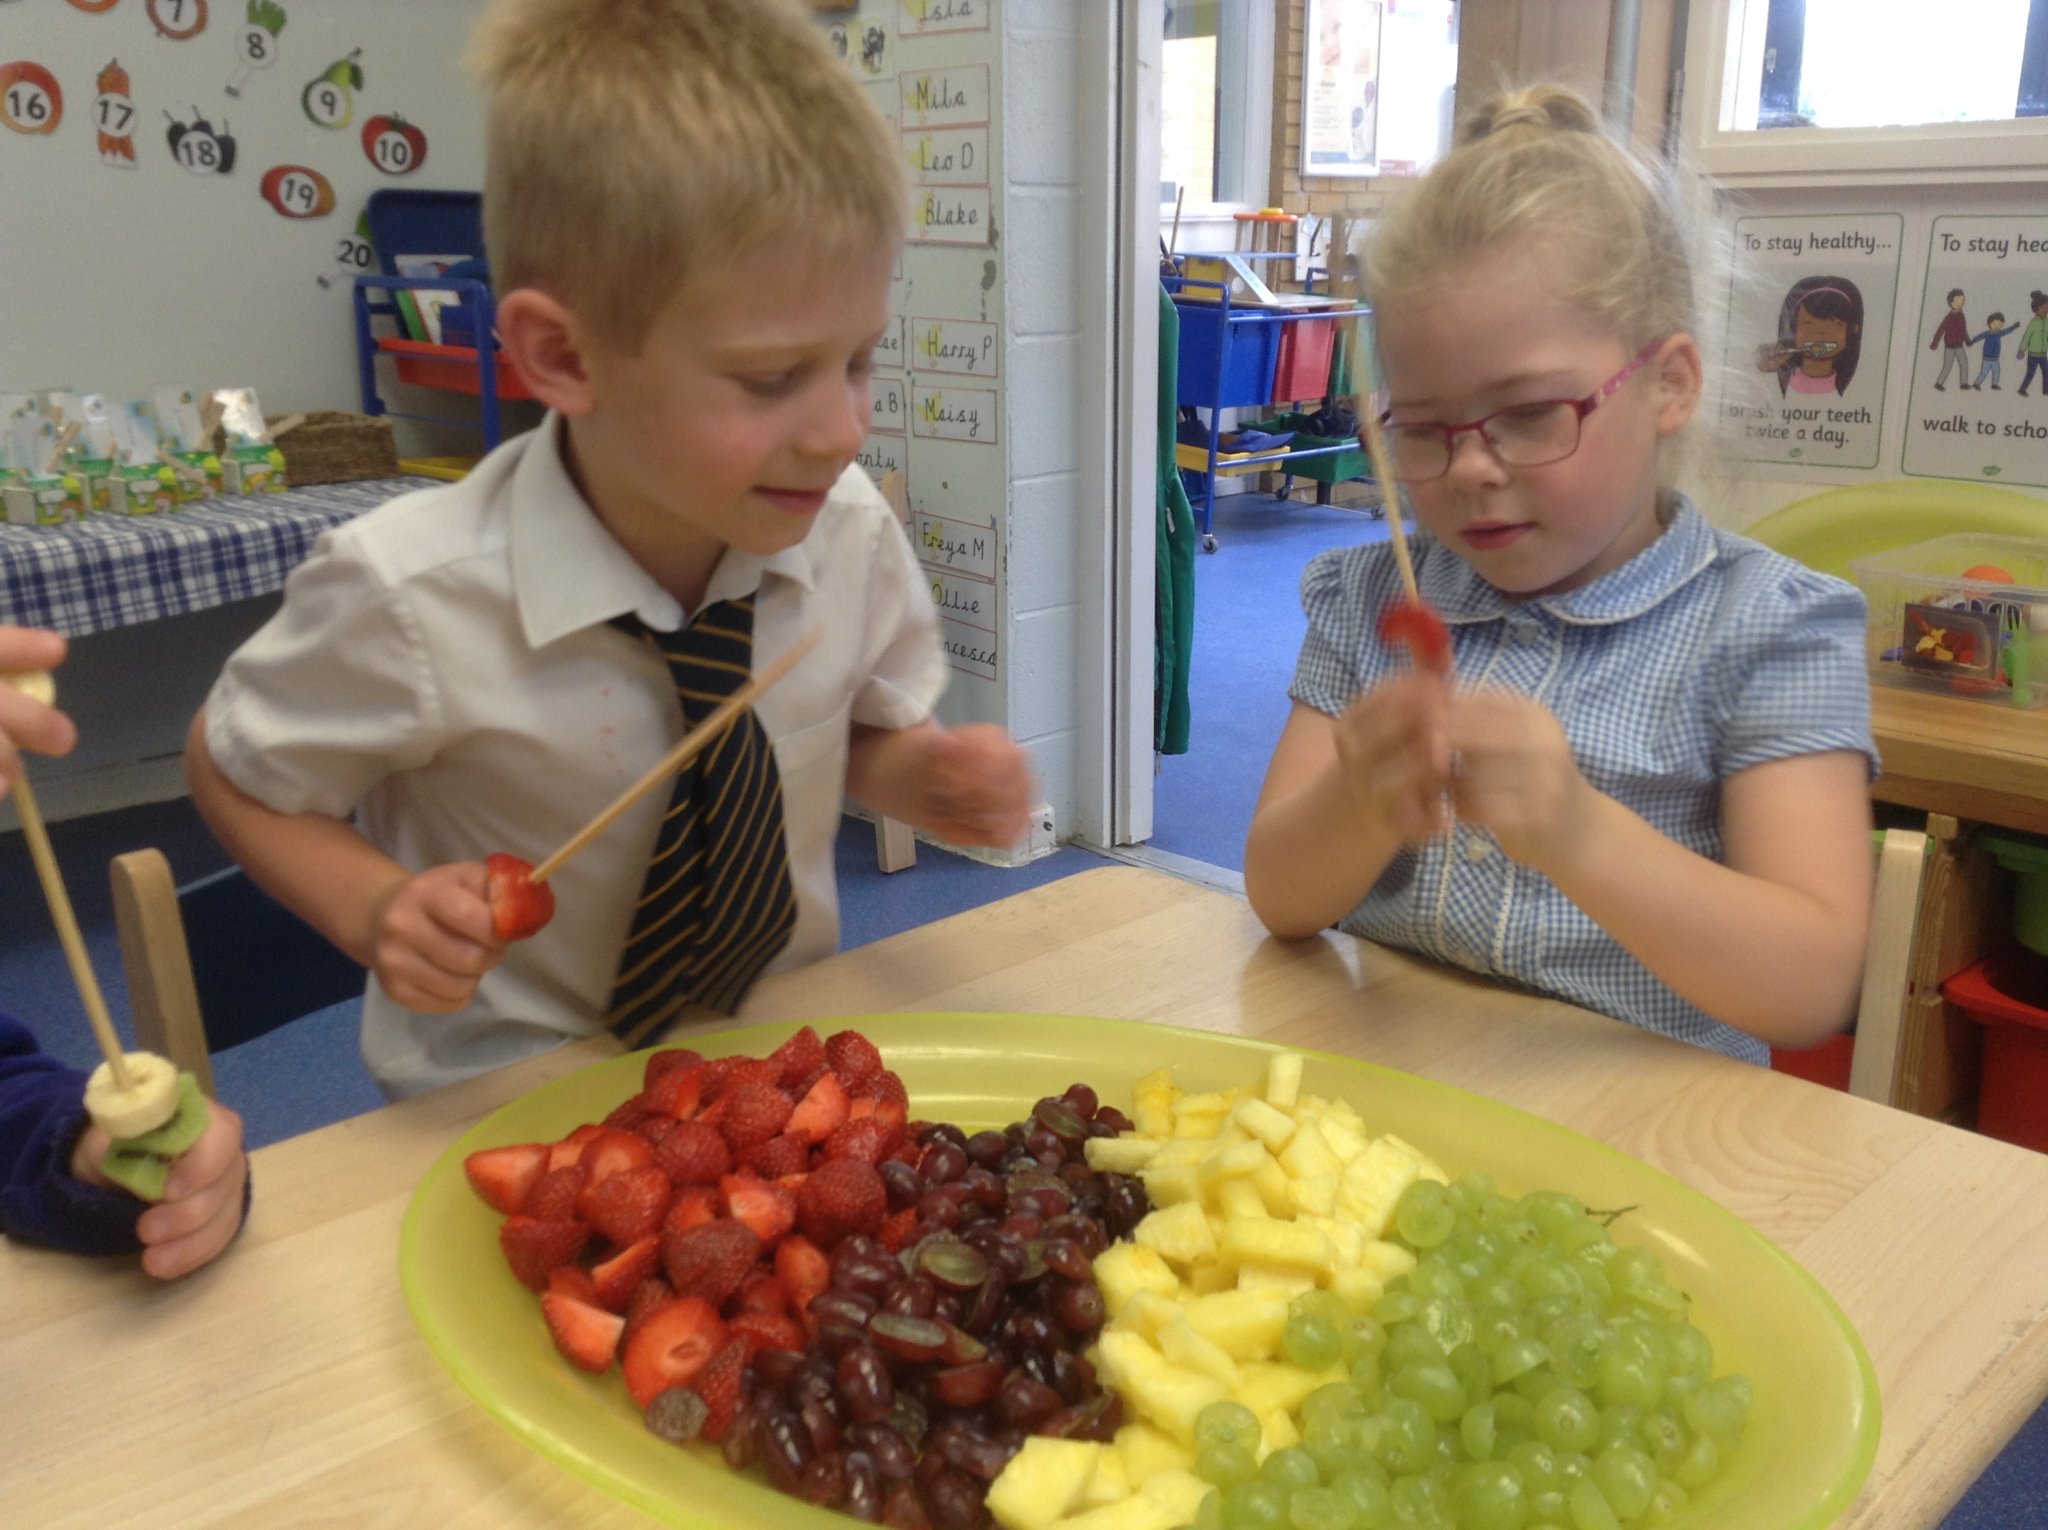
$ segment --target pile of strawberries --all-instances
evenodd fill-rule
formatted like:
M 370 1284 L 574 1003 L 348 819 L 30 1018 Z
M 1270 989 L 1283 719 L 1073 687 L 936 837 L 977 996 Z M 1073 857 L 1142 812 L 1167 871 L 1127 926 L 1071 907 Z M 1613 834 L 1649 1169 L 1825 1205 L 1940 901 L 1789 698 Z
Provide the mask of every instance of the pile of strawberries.
M 738 1408 L 744 1367 L 763 1349 L 805 1350 L 810 1300 L 830 1286 L 829 1252 L 842 1238 L 861 1233 L 897 1250 L 912 1236 L 915 1210 L 891 1213 L 879 1164 L 892 1156 L 915 1162 L 918 1124 L 907 1123 L 907 1091 L 868 1038 L 848 1029 L 823 1040 L 808 1025 L 766 1058 L 704 1058 L 685 1048 L 650 1053 L 640 1091 L 598 1124 L 581 1125 L 559 1141 L 492 1148 L 469 1156 L 464 1169 L 479 1197 L 506 1215 L 499 1240 L 514 1275 L 537 1292 L 555 1345 L 574 1366 L 598 1374 L 618 1363 L 633 1399 L 643 1409 L 674 1388 L 693 1392 L 694 1432 L 721 1441 Z

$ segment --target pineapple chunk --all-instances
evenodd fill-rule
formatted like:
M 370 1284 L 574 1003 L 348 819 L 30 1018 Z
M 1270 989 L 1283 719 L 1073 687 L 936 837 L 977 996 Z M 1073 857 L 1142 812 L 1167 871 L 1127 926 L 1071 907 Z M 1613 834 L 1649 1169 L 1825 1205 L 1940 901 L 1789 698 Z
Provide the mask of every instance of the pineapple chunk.
M 1213 1187 L 1213 1198 L 1216 1210 L 1227 1220 L 1243 1217 L 1265 1217 L 1269 1214 L 1265 1201 L 1255 1186 L 1244 1178 L 1224 1179 Z
M 1179 1094 L 1172 1083 L 1170 1073 L 1162 1068 L 1134 1083 L 1132 1095 L 1132 1119 L 1138 1135 L 1150 1138 L 1163 1138 L 1171 1135 L 1173 1127 L 1173 1105 Z
M 1133 1135 L 1087 1139 L 1084 1148 L 1086 1160 L 1090 1167 L 1100 1172 L 1135 1174 L 1156 1156 L 1161 1146 L 1161 1142 Z
M 1101 1370 L 1139 1414 L 1184 1444 L 1192 1444 L 1195 1418 L 1208 1405 L 1229 1396 L 1229 1389 L 1217 1379 L 1171 1364 L 1140 1337 L 1111 1328 L 1103 1331 L 1097 1345 Z
M 1263 1264 L 1250 1264 L 1238 1269 L 1236 1287 L 1239 1291 L 1260 1292 L 1275 1292 L 1288 1300 L 1316 1287 L 1317 1282 L 1314 1276 L 1302 1270 Z
M 1198 1202 L 1200 1195 L 1200 1186 L 1196 1166 L 1190 1163 L 1163 1164 L 1156 1158 L 1140 1175 L 1150 1202 L 1156 1208 Z
M 1374 1139 L 1363 1152 L 1349 1163 L 1339 1184 L 1338 1213 L 1356 1221 L 1375 1238 L 1383 1234 L 1402 1193 L 1420 1176 L 1421 1156 L 1391 1134 Z
M 1317 1120 L 1317 1128 L 1332 1152 L 1343 1163 L 1349 1163 L 1365 1151 L 1370 1138 L 1355 1115 L 1347 1110 L 1341 1113 L 1334 1107 Z
M 1239 1378 L 1239 1369 L 1234 1359 L 1220 1347 L 1193 1328 L 1184 1316 L 1177 1316 L 1173 1321 L 1163 1326 L 1158 1335 L 1158 1348 L 1169 1362 L 1217 1379 L 1229 1387 L 1234 1386 Z
M 1329 1289 L 1347 1304 L 1353 1313 L 1368 1315 L 1384 1293 L 1385 1287 L 1378 1275 L 1363 1266 L 1353 1266 L 1339 1269 L 1329 1282 Z
M 1299 1053 L 1290 1051 L 1275 1052 L 1269 1060 L 1264 1091 L 1267 1102 L 1281 1110 L 1290 1110 L 1298 1100 L 1304 1060 Z
M 1315 1130 L 1299 1130 L 1278 1155 L 1278 1163 L 1292 1178 L 1301 1179 L 1327 1174 L 1334 1176 L 1343 1168 L 1343 1162 L 1330 1147 L 1319 1122 Z M 1105 1141 L 1122 1139 L 1098 1139 Z
M 1233 1395 L 1234 1399 L 1262 1418 L 1272 1411 L 1291 1415 L 1309 1394 L 1322 1385 L 1346 1379 L 1347 1373 L 1342 1366 L 1332 1366 L 1320 1371 L 1307 1369 L 1283 1362 L 1250 1362 L 1241 1367 L 1241 1380 Z
M 1339 1177 L 1333 1172 L 1296 1177 L 1290 1181 L 1289 1194 L 1294 1210 L 1299 1214 L 1328 1217 L 1335 1209 Z
M 1227 1092 L 1180 1096 L 1173 1108 L 1173 1135 L 1177 1137 L 1206 1139 L 1213 1138 L 1221 1128 L 1234 1104 L 1235 1090 Z
M 1273 1452 L 1300 1444 L 1300 1435 L 1288 1411 L 1274 1409 L 1260 1416 L 1262 1436 L 1257 1456 L 1261 1462 Z
M 1115 1320 L 1118 1326 L 1137 1333 L 1156 1344 L 1159 1332 L 1167 1324 L 1178 1320 L 1182 1313 L 1181 1304 L 1167 1296 L 1146 1289 L 1134 1292 Z
M 1190 1269 L 1184 1288 L 1185 1293 L 1191 1296 L 1199 1296 L 1234 1289 L 1237 1278 L 1234 1267 L 1214 1260 L 1200 1263 Z
M 1165 1505 L 1142 1494 L 1135 1494 L 1116 1503 L 1088 1510 L 1056 1521 L 1052 1530 L 1173 1530 L 1181 1523 Z
M 1237 1361 L 1265 1360 L 1277 1353 L 1288 1314 L 1288 1296 L 1276 1291 L 1229 1290 L 1199 1297 L 1188 1303 L 1183 1313 L 1188 1326 Z
M 1376 1275 L 1384 1285 L 1414 1269 L 1418 1261 L 1414 1254 L 1398 1244 L 1375 1240 L 1366 1244 L 1360 1259 L 1361 1266 Z
M 1269 1158 L 1251 1174 L 1251 1180 L 1269 1211 L 1274 1217 L 1290 1217 L 1293 1213 L 1290 1177 L 1278 1162 Z
M 1212 1149 L 1205 1140 L 1171 1138 L 1162 1142 L 1152 1162 L 1153 1167 L 1179 1166 L 1196 1167 Z
M 1335 1269 L 1335 1254 L 1329 1239 L 1314 1226 L 1268 1218 L 1260 1220 L 1244 1219 L 1228 1223 L 1216 1251 L 1240 1266 L 1258 1264 L 1297 1268 L 1325 1275 Z
M 1273 1162 L 1263 1143 L 1248 1138 L 1244 1142 L 1224 1147 L 1206 1157 L 1200 1166 L 1199 1175 L 1202 1182 L 1206 1184 L 1236 1176 L 1254 1174 L 1261 1166 Z
M 1134 1242 L 1120 1242 L 1110 1246 L 1094 1261 L 1093 1272 L 1110 1318 L 1114 1319 L 1139 1292 L 1147 1292 L 1170 1298 L 1178 1294 L 1179 1280 L 1156 1249 Z
M 1045 1530 L 1078 1504 L 1104 1448 L 1098 1443 L 1035 1435 L 1028 1437 L 1016 1456 L 1006 1464 L 987 1494 L 985 1505 L 1004 1530 Z
M 1094 1471 L 1081 1492 L 1079 1509 L 1091 1509 L 1118 1502 L 1130 1496 L 1133 1490 L 1124 1460 L 1114 1445 L 1100 1448 Z
M 1214 1254 L 1218 1246 L 1206 1216 L 1198 1202 L 1186 1201 L 1151 1212 L 1138 1224 L 1133 1234 L 1134 1241 L 1177 1263 L 1189 1264 Z
M 1155 1476 L 1170 1472 L 1192 1472 L 1196 1459 L 1192 1450 L 1177 1442 L 1155 1426 L 1139 1421 L 1124 1424 L 1116 1434 L 1114 1444 L 1123 1461 L 1128 1481 L 1135 1487 L 1147 1486 Z
M 1235 1109 L 1232 1119 L 1248 1133 L 1262 1142 L 1270 1152 L 1279 1153 L 1296 1133 L 1298 1125 L 1290 1116 L 1266 1102 L 1255 1097 L 1245 1099 Z
M 1211 1491 L 1211 1485 L 1186 1469 L 1171 1469 L 1155 1473 L 1143 1481 L 1142 1492 L 1172 1513 L 1174 1524 L 1193 1524 L 1201 1503 Z

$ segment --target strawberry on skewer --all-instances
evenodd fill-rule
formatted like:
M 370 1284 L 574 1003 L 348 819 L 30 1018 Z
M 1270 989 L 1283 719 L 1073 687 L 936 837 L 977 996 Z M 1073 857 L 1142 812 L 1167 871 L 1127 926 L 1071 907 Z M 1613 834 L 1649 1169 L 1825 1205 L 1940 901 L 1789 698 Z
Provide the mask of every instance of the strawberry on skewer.
M 1383 497 L 1384 513 L 1405 597 L 1382 611 L 1377 624 L 1378 637 L 1385 646 L 1405 645 L 1417 670 L 1447 678 L 1451 672 L 1452 646 L 1449 630 L 1439 614 L 1421 598 L 1401 516 L 1396 475 L 1370 387 L 1359 412 L 1364 440 Z M 1377 374 L 1377 357 L 1369 325 L 1361 325 L 1360 332 L 1369 377 Z

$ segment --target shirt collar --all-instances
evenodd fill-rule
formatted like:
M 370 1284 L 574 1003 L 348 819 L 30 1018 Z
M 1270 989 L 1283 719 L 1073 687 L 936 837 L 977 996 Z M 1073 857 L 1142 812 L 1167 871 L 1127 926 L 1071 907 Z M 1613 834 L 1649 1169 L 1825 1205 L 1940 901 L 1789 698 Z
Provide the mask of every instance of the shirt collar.
M 551 410 L 529 440 L 510 480 L 510 551 L 513 588 L 527 642 L 534 648 L 630 612 L 655 631 L 674 631 L 686 616 L 679 601 L 646 573 L 604 526 L 569 474 L 561 452 L 562 419 Z M 754 592 L 769 573 L 792 579 L 808 591 L 815 587 L 810 556 L 801 544 L 764 557 L 728 547 L 710 579 L 705 604 Z
M 1581 587 L 1527 601 L 1515 602 L 1484 580 L 1470 564 L 1424 533 L 1416 538 L 1417 585 L 1420 595 L 1452 625 L 1501 619 L 1517 609 L 1544 611 L 1562 621 L 1583 625 L 1603 625 L 1629 620 L 1650 610 L 1710 566 L 1718 554 L 1712 530 L 1688 499 L 1678 495 L 1671 520 L 1656 540 L 1624 565 Z

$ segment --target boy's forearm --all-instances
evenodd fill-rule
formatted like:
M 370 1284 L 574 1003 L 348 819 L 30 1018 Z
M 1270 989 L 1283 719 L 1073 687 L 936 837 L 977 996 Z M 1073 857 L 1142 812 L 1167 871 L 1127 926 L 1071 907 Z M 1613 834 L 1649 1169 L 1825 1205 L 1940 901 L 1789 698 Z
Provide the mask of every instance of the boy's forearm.
M 924 752 L 941 731 L 937 722 L 929 719 L 905 729 L 891 729 L 855 723 L 851 731 L 845 783 L 848 796 L 877 814 L 917 825 L 923 812 L 923 799 L 920 789 Z
M 409 879 L 409 873 L 345 822 L 316 813 L 282 814 L 237 788 L 213 761 L 205 739 L 205 713 L 194 720 L 187 742 L 186 775 L 195 806 L 219 840 L 252 879 L 354 960 L 366 967 L 374 966 L 376 916 L 389 896 Z
M 1245 849 L 1245 887 L 1253 909 L 1272 934 L 1283 939 L 1302 939 L 1328 928 L 1349 913 L 1372 887 L 1401 845 L 1399 837 L 1389 826 L 1364 816 L 1333 770 L 1318 774 L 1296 791 L 1261 804 L 1253 818 Z
M 1662 981 L 1706 1014 L 1775 1046 L 1810 1046 L 1844 1026 L 1855 1012 L 1865 945 L 1854 922 L 1807 893 L 1722 865 L 1682 847 L 1611 798 L 1601 796 L 1594 806 L 1595 818 L 1571 863 L 1548 871 L 1561 891 Z

